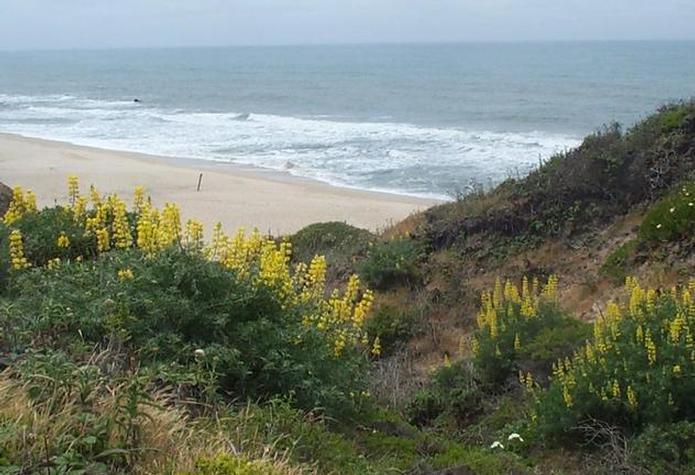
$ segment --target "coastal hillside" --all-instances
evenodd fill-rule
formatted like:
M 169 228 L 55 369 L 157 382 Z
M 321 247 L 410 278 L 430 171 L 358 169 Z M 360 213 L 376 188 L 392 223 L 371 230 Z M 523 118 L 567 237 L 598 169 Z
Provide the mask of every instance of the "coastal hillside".
M 74 176 L 67 178 L 67 200 L 39 210 L 31 182 L 0 195 L 0 473 L 161 473 L 212 475 L 309 474 L 692 473 L 695 468 L 695 169 L 695 102 L 668 105 L 628 130 L 612 124 L 587 137 L 579 147 L 552 158 L 525 177 L 510 178 L 493 189 L 480 189 L 411 217 L 377 235 L 339 222 L 313 224 L 290 236 L 269 236 L 256 231 L 226 233 L 221 224 L 206 234 L 199 220 L 182 221 L 176 204 L 155 205 L 142 187 L 127 196 L 105 194 Z

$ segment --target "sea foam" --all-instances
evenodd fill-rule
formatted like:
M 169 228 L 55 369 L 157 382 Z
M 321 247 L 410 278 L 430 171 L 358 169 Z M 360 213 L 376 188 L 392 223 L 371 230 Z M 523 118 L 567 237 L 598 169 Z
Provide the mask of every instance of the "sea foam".
M 47 95 L 37 96 L 0 94 L 0 130 L 36 137 L 67 141 L 75 144 L 169 156 L 242 164 L 279 170 L 295 175 L 319 180 L 335 185 L 425 197 L 446 198 L 464 190 L 473 183 L 487 185 L 496 183 L 511 175 L 523 175 L 537 165 L 540 160 L 578 144 L 578 137 L 539 131 L 521 133 L 465 129 L 460 127 L 440 128 L 385 121 L 349 122 L 327 117 L 291 117 L 242 111 L 218 112 L 192 111 L 154 107 L 144 102 L 103 100 L 69 95 Z

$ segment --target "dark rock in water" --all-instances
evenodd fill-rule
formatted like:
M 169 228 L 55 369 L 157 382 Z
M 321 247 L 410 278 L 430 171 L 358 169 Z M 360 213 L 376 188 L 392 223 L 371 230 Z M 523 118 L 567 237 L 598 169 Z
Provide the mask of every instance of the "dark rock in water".
M 135 103 L 140 103 L 141 101 L 140 99 L 136 98 L 132 101 Z
M 4 216 L 11 202 L 12 198 L 12 191 L 9 187 L 2 183 L 0 183 L 0 217 Z

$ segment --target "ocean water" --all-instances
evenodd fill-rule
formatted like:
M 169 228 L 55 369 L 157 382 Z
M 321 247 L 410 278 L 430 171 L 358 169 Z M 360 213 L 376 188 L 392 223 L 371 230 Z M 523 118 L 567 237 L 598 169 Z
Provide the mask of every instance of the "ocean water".
M 88 51 L 0 52 L 0 131 L 114 149 L 266 167 L 343 186 L 441 198 L 465 191 L 473 184 L 491 185 L 509 176 L 527 173 L 543 158 L 577 145 L 584 135 L 613 120 L 628 126 L 666 102 L 695 96 L 695 42 L 596 42 L 590 43 L 455 44 L 259 47 Z

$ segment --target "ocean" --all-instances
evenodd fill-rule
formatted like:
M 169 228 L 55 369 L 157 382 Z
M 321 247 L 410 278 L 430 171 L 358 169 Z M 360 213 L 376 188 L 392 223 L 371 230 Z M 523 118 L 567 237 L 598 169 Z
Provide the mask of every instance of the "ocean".
M 427 197 L 448 198 L 478 185 L 488 186 L 509 177 L 525 174 L 545 158 L 577 145 L 583 136 L 614 120 L 628 127 L 666 102 L 695 96 L 695 42 L 588 42 L 580 43 L 356 45 L 75 51 L 0 52 L 0 131 L 112 149 L 265 167 L 342 186 Z

